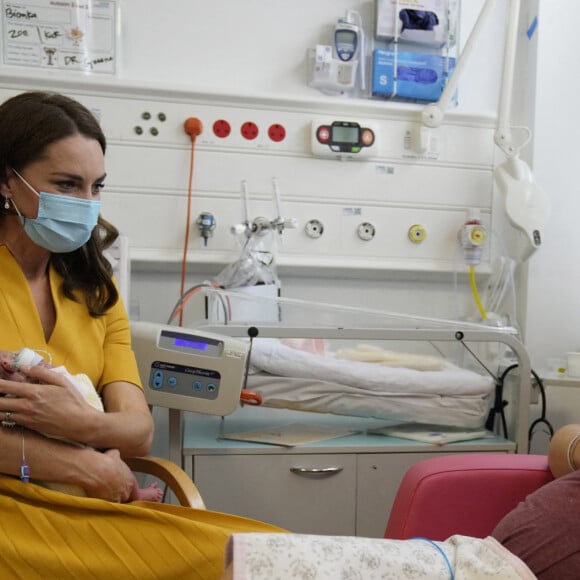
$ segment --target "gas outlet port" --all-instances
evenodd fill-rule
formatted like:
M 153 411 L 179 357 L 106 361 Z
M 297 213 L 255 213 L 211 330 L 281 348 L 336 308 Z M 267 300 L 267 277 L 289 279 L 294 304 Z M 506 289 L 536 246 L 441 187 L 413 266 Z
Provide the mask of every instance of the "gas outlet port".
M 357 234 L 360 239 L 364 241 L 370 241 L 374 238 L 376 231 L 374 225 L 368 222 L 364 222 L 359 224 L 357 228 Z
M 408 231 L 408 236 L 410 241 L 414 243 L 422 243 L 425 239 L 427 235 L 426 229 L 422 225 L 416 224 L 410 227 Z
M 316 219 L 312 219 L 307 221 L 304 228 L 306 235 L 311 238 L 314 239 L 320 238 L 322 236 L 324 229 L 323 223 Z

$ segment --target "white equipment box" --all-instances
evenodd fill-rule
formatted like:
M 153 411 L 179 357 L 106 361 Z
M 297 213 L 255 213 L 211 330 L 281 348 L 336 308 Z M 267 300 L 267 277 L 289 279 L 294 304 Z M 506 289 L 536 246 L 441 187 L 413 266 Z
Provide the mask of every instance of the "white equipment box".
M 249 344 L 238 339 L 191 329 L 139 321 L 131 323 L 133 348 L 135 352 L 147 402 L 152 405 L 193 412 L 223 416 L 232 413 L 238 406 L 245 375 Z

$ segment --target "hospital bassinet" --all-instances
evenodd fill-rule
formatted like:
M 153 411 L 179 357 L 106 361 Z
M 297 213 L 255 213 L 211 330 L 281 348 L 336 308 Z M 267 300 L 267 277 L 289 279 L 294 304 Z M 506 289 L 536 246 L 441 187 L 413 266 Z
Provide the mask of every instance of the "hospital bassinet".
M 496 382 L 493 375 L 500 358 L 510 357 L 519 366 L 518 381 L 511 403 L 510 437 L 518 442 L 518 449 L 527 449 L 530 393 L 530 363 L 527 353 L 511 327 L 494 328 L 479 324 L 419 317 L 289 299 L 260 297 L 258 303 L 254 297 L 235 292 L 206 288 L 200 295 L 204 316 L 190 323 L 194 327 L 231 336 L 247 337 L 249 327 L 258 335 L 253 339 L 246 388 L 261 395 L 264 406 L 383 419 L 396 422 L 413 422 L 479 428 L 485 423 L 494 400 Z M 391 354 L 390 345 L 396 344 L 402 359 L 408 360 L 410 347 L 415 361 L 438 356 L 442 363 L 438 369 L 424 369 L 385 365 L 341 358 L 337 353 L 345 347 L 352 352 L 368 344 Z

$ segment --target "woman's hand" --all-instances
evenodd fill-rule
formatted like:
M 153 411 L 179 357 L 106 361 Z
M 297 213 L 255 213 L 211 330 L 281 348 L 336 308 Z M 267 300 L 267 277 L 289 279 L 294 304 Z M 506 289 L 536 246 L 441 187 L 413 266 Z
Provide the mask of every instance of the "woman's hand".
M 6 412 L 10 412 L 10 418 L 17 424 L 52 437 L 57 437 L 78 440 L 76 434 L 85 431 L 87 423 L 100 412 L 92 408 L 66 377 L 47 368 L 37 367 L 20 367 L 20 371 L 30 382 L 21 382 L 6 380 L 0 380 L 0 394 L 9 396 L 0 397 L 0 419 L 4 418 Z
M 129 501 L 134 483 L 134 475 L 126 464 L 122 460 L 119 451 L 115 449 L 111 449 L 99 454 L 100 458 L 95 461 L 94 470 L 91 474 L 92 481 L 84 485 L 87 496 L 119 503 Z

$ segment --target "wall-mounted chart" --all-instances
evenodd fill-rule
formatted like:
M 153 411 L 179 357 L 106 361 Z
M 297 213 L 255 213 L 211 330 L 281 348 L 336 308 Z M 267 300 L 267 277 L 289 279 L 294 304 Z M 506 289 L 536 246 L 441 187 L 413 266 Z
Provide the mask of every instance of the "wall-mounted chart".
M 118 9 L 117 0 L 84 0 L 74 1 L 34 0 L 30 2 L 7 0 L 1 0 L 2 12 L 0 16 L 2 23 L 2 64 L 7 66 L 30 67 L 46 70 L 50 69 L 113 75 L 117 74 L 118 19 Z

